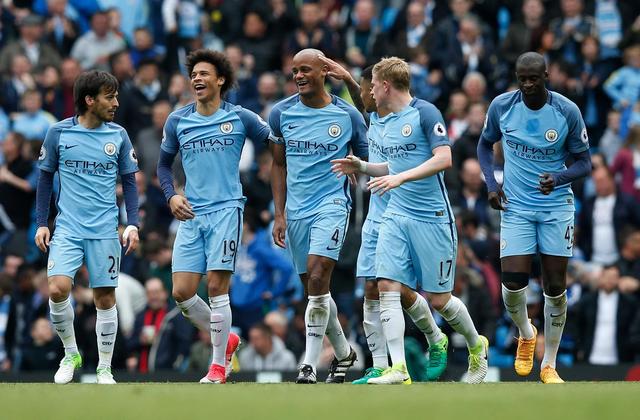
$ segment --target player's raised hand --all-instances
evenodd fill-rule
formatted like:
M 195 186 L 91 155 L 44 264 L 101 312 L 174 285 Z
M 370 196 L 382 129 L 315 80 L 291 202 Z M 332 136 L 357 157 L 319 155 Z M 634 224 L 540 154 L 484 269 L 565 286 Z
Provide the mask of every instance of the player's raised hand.
M 137 249 L 139 242 L 138 228 L 132 225 L 128 225 L 125 229 L 123 233 L 121 242 L 123 247 L 127 247 L 126 252 L 125 250 L 125 255 L 129 255 L 129 254 Z
M 338 159 L 331 160 L 330 163 L 332 164 L 331 171 L 337 174 L 337 178 L 345 175 L 349 176 L 355 174 L 359 172 L 365 172 L 366 167 L 366 163 L 356 156 L 352 155 L 348 155 L 347 157 Z
M 36 232 L 34 240 L 37 246 L 42 252 L 46 252 L 49 245 L 50 239 L 50 231 L 48 227 L 39 227 Z
M 541 194 L 548 195 L 554 190 L 555 186 L 555 180 L 551 174 L 547 173 L 544 173 L 540 175 L 539 182 L 540 186 L 537 189 L 543 193 Z
M 381 196 L 392 189 L 398 187 L 404 183 L 404 181 L 400 175 L 396 174 L 397 175 L 387 175 L 379 177 L 373 178 L 367 183 L 368 187 L 372 194 L 376 193 Z
M 179 194 L 175 194 L 177 195 L 172 196 L 169 202 L 170 209 L 175 218 L 181 221 L 184 221 L 195 218 L 191 205 L 185 197 Z
M 328 67 L 328 71 L 327 75 L 337 80 L 342 80 L 342 81 L 350 79 L 352 77 L 348 70 L 333 60 L 319 53 L 318 58 Z
M 501 187 L 495 192 L 489 192 L 488 196 L 488 200 L 491 207 L 496 210 L 500 210 L 504 211 L 506 210 L 502 203 L 508 204 L 508 200 Z
M 283 216 L 275 216 L 272 234 L 274 242 L 277 246 L 282 248 L 286 248 L 285 238 L 286 230 L 286 222 Z

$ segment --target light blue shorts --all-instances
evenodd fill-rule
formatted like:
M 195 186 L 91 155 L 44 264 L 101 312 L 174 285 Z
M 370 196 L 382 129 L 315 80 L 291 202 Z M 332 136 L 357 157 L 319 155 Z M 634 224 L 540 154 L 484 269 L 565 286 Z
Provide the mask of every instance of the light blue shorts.
M 444 293 L 449 292 L 453 289 L 457 251 L 457 235 L 454 223 L 433 223 L 417 220 L 394 214 L 384 216 L 380 228 L 376 253 L 376 272 L 378 279 L 387 279 L 397 281 L 415 290 L 422 288 L 425 292 L 438 293 Z
M 190 272 L 204 274 L 208 271 L 235 271 L 236 258 L 242 232 L 242 209 L 235 207 L 230 207 L 202 215 L 198 215 L 192 219 L 180 222 L 173 248 L 172 267 L 172 272 Z
M 337 261 L 343 244 L 349 219 L 349 213 L 345 210 L 332 209 L 322 211 L 306 218 L 287 221 L 287 246 L 290 250 L 297 273 L 302 274 L 307 273 L 307 263 L 308 255 L 314 255 L 323 256 Z
M 574 237 L 574 211 L 519 211 L 506 211 L 502 212 L 501 226 L 500 257 L 536 254 L 538 252 L 546 255 L 571 257 L 572 253 Z
M 366 219 L 362 227 L 361 240 L 361 244 L 357 259 L 356 277 L 368 280 L 376 280 L 375 258 L 380 226 L 381 223 L 370 219 Z
M 89 274 L 89 284 L 90 288 L 111 287 L 117 287 L 120 268 L 121 246 L 118 238 L 108 239 L 79 239 L 54 234 L 50 244 L 47 271 L 48 277 L 61 275 L 74 278 L 79 268 L 85 263 Z

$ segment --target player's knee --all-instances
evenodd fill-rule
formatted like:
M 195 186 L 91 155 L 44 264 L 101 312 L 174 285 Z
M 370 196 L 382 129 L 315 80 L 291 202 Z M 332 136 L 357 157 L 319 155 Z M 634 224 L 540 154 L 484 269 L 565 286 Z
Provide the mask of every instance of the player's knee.
M 379 293 L 376 281 L 366 281 L 365 283 L 365 287 L 364 294 L 367 299 L 372 300 L 379 300 Z
M 528 286 L 529 278 L 529 274 L 522 272 L 503 272 L 501 278 L 502 283 L 507 289 L 512 290 L 519 290 L 524 288 Z
M 328 281 L 325 280 L 324 276 L 320 275 L 310 275 L 308 282 L 308 289 L 309 295 L 320 295 L 325 294 L 329 292 L 329 288 Z
M 182 288 L 179 287 L 174 284 L 172 290 L 172 295 L 176 302 L 182 302 L 192 297 L 192 295 L 187 297 L 188 293 L 188 292 Z
M 427 299 L 432 308 L 440 313 L 442 311 L 448 302 L 451 296 L 451 293 L 427 293 Z
M 65 290 L 63 290 L 57 285 L 53 284 L 49 284 L 49 291 L 50 299 L 54 302 L 60 302 L 66 300 L 69 294 L 69 292 Z
M 548 296 L 552 297 L 556 297 L 562 295 L 566 289 L 566 284 L 562 281 L 558 281 L 554 282 L 546 282 L 549 283 L 544 285 L 544 293 Z
M 223 282 L 210 282 L 208 285 L 208 295 L 211 297 L 218 296 L 229 293 L 229 288 L 228 284 L 224 284 Z

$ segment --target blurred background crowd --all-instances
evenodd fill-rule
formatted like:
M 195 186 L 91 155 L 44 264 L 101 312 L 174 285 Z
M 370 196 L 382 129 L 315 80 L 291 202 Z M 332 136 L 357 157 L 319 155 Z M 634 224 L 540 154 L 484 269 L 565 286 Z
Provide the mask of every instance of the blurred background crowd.
M 558 362 L 566 366 L 578 363 L 609 365 L 640 360 L 640 54 L 640 2 L 633 0 L 412 0 L 0 0 L 0 371 L 54 370 L 63 353 L 48 319 L 46 257 L 32 244 L 35 231 L 34 206 L 38 151 L 50 124 L 74 115 L 72 85 L 80 71 L 95 68 L 111 71 L 120 82 L 117 122 L 126 128 L 139 157 L 141 171 L 136 174 L 140 205 L 141 247 L 135 255 L 123 257 L 117 299 L 120 322 L 113 367 L 143 373 L 162 369 L 206 371 L 210 354 L 209 334 L 197 332 L 180 314 L 171 297 L 172 244 L 177 226 L 160 190 L 155 170 L 165 121 L 169 113 L 193 100 L 183 64 L 187 53 L 200 46 L 226 52 L 239 81 L 225 99 L 259 113 L 266 121 L 273 103 L 296 92 L 290 69 L 293 54 L 305 47 L 316 47 L 348 67 L 356 79 L 364 67 L 392 54 L 410 62 L 413 95 L 436 104 L 445 117 L 453 149 L 454 166 L 445 175 L 460 237 L 454 293 L 465 302 L 479 331 L 491 339 L 490 365 L 509 367 L 513 362 L 517 332 L 503 312 L 500 293 L 499 213 L 490 209 L 475 150 L 489 103 L 497 94 L 514 88 L 514 62 L 524 51 L 538 51 L 548 60 L 549 88 L 578 103 L 589 131 L 593 166 L 592 176 L 574 185 L 577 213 L 574 255 L 568 273 L 570 311 Z M 295 370 L 304 348 L 304 295 L 286 250 L 276 249 L 271 240 L 270 156 L 266 145 L 247 139 L 241 162 L 241 176 L 247 201 L 242 241 L 231 291 L 234 325 L 247 342 L 238 359 L 241 370 Z M 338 305 L 341 320 L 363 368 L 369 356 L 361 327 L 363 284 L 355 278 L 355 265 L 369 193 L 361 185 L 351 191 L 354 202 L 351 226 L 332 281 L 332 294 Z M 78 342 L 88 370 L 96 367 L 95 311 L 84 268 L 76 277 L 73 295 Z M 536 262 L 527 293 L 530 316 L 542 332 L 542 291 Z M 407 322 L 407 360 L 422 360 L 426 344 L 424 337 Z M 450 338 L 450 363 L 467 364 L 464 340 L 442 324 Z M 327 89 L 349 101 L 347 89 L 340 81 L 328 80 Z M 333 355 L 328 343 L 321 362 L 327 366 Z M 178 164 L 175 171 L 179 183 L 185 183 Z M 121 224 L 127 225 L 122 203 Z

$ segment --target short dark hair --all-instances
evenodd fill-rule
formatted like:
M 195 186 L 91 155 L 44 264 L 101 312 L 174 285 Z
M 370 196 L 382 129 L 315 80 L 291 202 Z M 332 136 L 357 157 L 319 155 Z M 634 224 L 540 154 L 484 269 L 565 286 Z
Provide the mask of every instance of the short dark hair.
M 190 53 L 187 57 L 186 64 L 189 77 L 190 77 L 195 65 L 201 62 L 205 62 L 214 66 L 218 77 L 223 77 L 225 81 L 221 88 L 221 96 L 224 96 L 229 89 L 235 84 L 235 77 L 233 69 L 230 62 L 223 53 L 207 49 L 199 49 Z
M 79 75 L 74 84 L 73 93 L 74 91 L 74 102 L 78 115 L 82 115 L 87 112 L 87 105 L 85 99 L 86 95 L 94 98 L 102 92 L 107 93 L 113 93 L 117 91 L 120 85 L 114 75 L 104 71 L 92 70 L 83 73 Z
M 273 333 L 272 329 L 268 325 L 263 322 L 259 322 L 251 326 L 251 329 L 255 329 L 259 330 L 269 337 L 270 337 L 274 334 Z
M 372 76 L 374 65 L 369 65 L 363 69 L 361 74 L 361 78 L 365 80 L 370 81 L 372 80 Z

